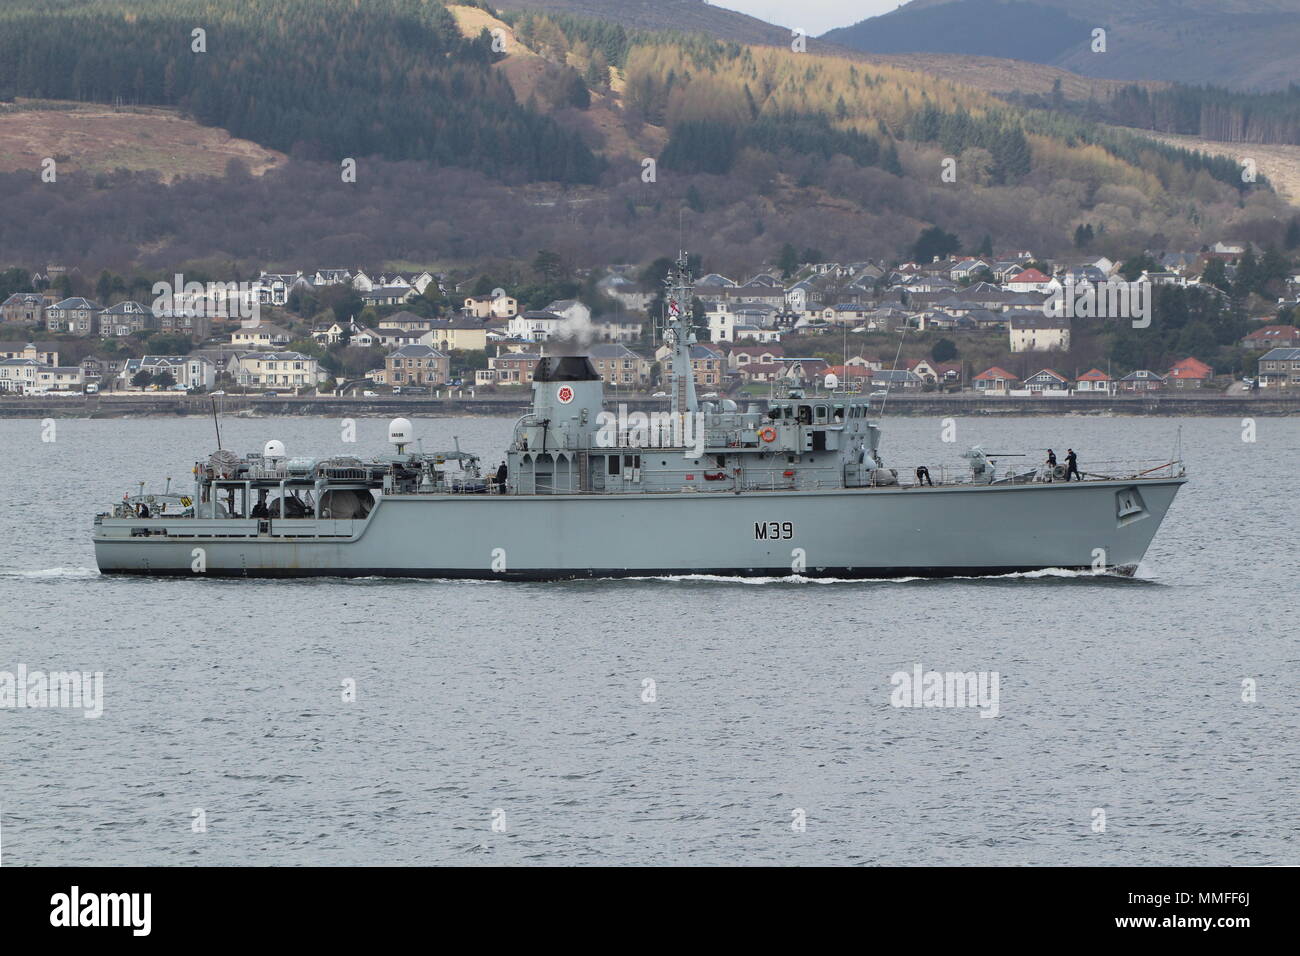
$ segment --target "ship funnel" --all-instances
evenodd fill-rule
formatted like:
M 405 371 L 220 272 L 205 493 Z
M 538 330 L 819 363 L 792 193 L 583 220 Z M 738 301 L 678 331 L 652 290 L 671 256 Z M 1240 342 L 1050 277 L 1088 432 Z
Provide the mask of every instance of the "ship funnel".
M 269 460 L 283 459 L 286 455 L 285 447 L 282 441 L 276 440 L 270 440 L 265 443 L 263 453 L 263 457 Z
M 537 424 L 528 441 L 532 447 L 553 447 L 563 440 L 561 433 L 567 434 L 572 447 L 588 447 L 597 427 L 597 421 L 603 408 L 603 383 L 588 357 L 584 356 L 543 357 L 538 363 L 534 372 L 532 418 Z
M 388 441 L 396 446 L 398 454 L 403 454 L 405 446 L 413 441 L 413 425 L 407 418 L 396 418 L 390 421 L 388 428 Z

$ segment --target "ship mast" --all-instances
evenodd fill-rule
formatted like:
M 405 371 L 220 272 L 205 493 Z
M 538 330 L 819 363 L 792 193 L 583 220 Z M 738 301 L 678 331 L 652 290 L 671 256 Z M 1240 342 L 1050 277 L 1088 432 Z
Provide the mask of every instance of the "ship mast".
M 697 341 L 692 325 L 693 280 L 690 274 L 687 253 L 679 250 L 678 258 L 665 277 L 665 304 L 661 324 L 664 340 L 672 349 L 671 374 L 671 410 L 674 415 L 698 410 L 693 371 L 691 364 L 691 348 Z

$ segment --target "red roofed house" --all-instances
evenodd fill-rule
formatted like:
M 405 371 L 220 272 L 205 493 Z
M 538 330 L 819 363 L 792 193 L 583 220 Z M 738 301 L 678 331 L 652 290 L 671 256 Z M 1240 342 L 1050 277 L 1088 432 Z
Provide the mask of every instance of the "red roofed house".
M 1287 325 L 1270 325 L 1252 331 L 1241 340 L 1240 344 L 1243 348 L 1259 350 L 1266 350 L 1277 347 L 1300 347 L 1300 328 Z
M 904 361 L 903 367 L 907 370 L 912 372 L 925 382 L 932 384 L 937 383 L 938 377 L 937 370 L 933 367 L 931 363 L 923 359 L 910 359 Z
M 1077 393 L 1106 394 L 1113 394 L 1116 390 L 1116 384 L 1112 377 L 1099 369 L 1093 368 L 1076 379 L 1075 389 Z
M 1211 367 L 1193 357 L 1188 357 L 1178 362 L 1167 372 L 1165 377 L 1167 385 L 1178 388 L 1198 388 L 1213 381 L 1214 374 Z
M 1049 292 L 1049 285 L 1053 282 L 1052 278 L 1033 268 L 1029 268 L 1008 279 L 1004 284 L 1005 289 L 1017 292 Z
M 1019 385 L 1020 379 L 1013 374 L 999 367 L 994 366 L 974 377 L 973 384 L 976 389 L 987 394 L 1003 394 Z
M 752 362 L 738 366 L 737 370 L 742 381 L 749 382 L 772 382 L 777 381 L 786 373 L 786 367 L 784 363 L 778 361 L 769 363 L 759 362 Z
M 828 372 L 835 375 L 842 382 L 865 382 L 871 379 L 873 370 L 865 367 L 850 365 L 835 365 L 829 367 Z

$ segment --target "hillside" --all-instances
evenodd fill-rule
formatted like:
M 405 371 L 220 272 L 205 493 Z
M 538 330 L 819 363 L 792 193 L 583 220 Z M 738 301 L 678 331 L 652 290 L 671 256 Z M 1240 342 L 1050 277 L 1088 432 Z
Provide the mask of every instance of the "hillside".
M 1279 195 L 1294 205 L 1300 205 L 1300 145 L 1276 144 L 1253 144 L 1235 147 L 1198 137 L 1142 131 L 1144 135 L 1165 144 L 1215 155 L 1222 155 L 1234 162 L 1247 155 L 1255 161 L 1260 172 L 1268 178 Z
M 221 128 L 202 126 L 172 110 L 140 107 L 114 109 L 73 103 L 20 101 L 10 106 L 0 106 L 0 171 L 38 170 L 45 157 L 56 158 L 60 175 L 78 172 L 103 173 L 118 169 L 157 171 L 163 183 L 185 176 L 222 176 L 231 160 L 242 162 L 254 176 L 286 163 L 285 155 L 233 137 Z
M 784 45 L 790 42 L 790 30 L 741 13 L 711 5 L 701 0 L 575 0 L 501 0 L 492 5 L 503 11 L 537 11 L 547 13 L 561 13 L 590 18 L 599 18 L 631 29 L 708 35 L 713 38 L 749 44 Z
M 517 101 L 505 79 L 494 70 L 490 38 L 465 38 L 444 6 L 416 0 L 378 0 L 360 5 L 349 0 L 270 0 L 257 6 L 228 4 L 217 0 L 175 0 L 42 3 L 24 0 L 0 7 L 0 100 L 12 96 L 132 105 L 177 107 L 204 125 L 217 126 L 270 149 L 318 160 L 379 156 L 391 161 L 422 160 L 481 169 L 502 177 L 593 183 L 600 166 L 582 143 L 564 135 L 551 119 Z M 202 23 L 202 50 L 192 49 L 191 31 Z
M 1086 76 L 1063 68 L 1042 63 L 963 54 L 919 53 L 899 54 L 869 54 L 869 61 L 936 76 L 972 88 L 995 94 L 1012 93 L 1050 95 L 1058 83 L 1062 97 L 1075 101 L 1103 100 L 1131 84 L 1127 81 Z M 1150 88 L 1162 88 L 1169 85 L 1158 81 L 1143 81 L 1141 85 Z
M 824 40 L 869 53 L 940 53 L 998 57 L 1056 65 L 1084 75 L 1108 79 L 1155 80 L 1195 84 L 1208 83 L 1241 90 L 1280 89 L 1300 80 L 1300 59 L 1294 52 L 1300 44 L 1300 12 L 1291 0 L 914 0 L 895 11 L 825 33 Z M 1107 52 L 1098 54 L 1090 49 L 1093 28 L 1107 29 Z
M 312 261 L 363 264 L 394 262 L 440 266 L 492 260 L 503 278 L 546 248 L 574 266 L 650 261 L 682 237 L 716 269 L 744 272 L 791 244 L 833 257 L 903 256 L 922 229 L 935 225 L 958 236 L 963 246 L 1032 247 L 1047 255 L 1071 249 L 1076 226 L 1091 225 L 1111 255 L 1145 248 L 1155 236 L 1192 247 L 1230 235 L 1267 241 L 1289 214 L 1265 181 L 1244 186 L 1234 160 L 1174 148 L 1070 114 L 1011 106 L 984 90 L 906 65 L 790 48 L 631 28 L 609 20 L 407 0 L 262 0 L 255 13 L 205 0 L 160 0 L 149 4 L 64 2 L 50 18 L 20 4 L 0 11 L 0 92 L 80 99 L 80 110 L 116 113 L 104 103 L 160 103 L 132 108 L 191 118 L 217 139 L 188 143 L 192 168 L 177 169 L 172 151 L 141 146 L 136 161 L 91 166 L 92 142 L 52 189 L 32 175 L 27 159 L 0 173 L 0 246 L 15 263 L 66 262 L 94 269 L 168 268 L 187 262 L 244 270 Z M 175 30 L 200 11 L 214 23 L 208 39 L 215 54 L 235 40 L 251 44 L 236 60 L 205 59 L 149 42 L 137 9 Z M 275 158 L 223 176 L 200 176 L 225 161 L 210 147 L 229 132 Z M 68 152 L 65 135 L 42 120 L 26 123 L 26 156 Z M 358 158 L 356 182 L 340 179 L 340 157 Z M 1029 67 L 1050 92 L 1059 72 Z M 322 8 L 339 18 L 336 29 L 313 25 Z M 172 182 L 162 187 L 145 170 L 152 162 Z M 507 41 L 493 50 L 492 31 Z

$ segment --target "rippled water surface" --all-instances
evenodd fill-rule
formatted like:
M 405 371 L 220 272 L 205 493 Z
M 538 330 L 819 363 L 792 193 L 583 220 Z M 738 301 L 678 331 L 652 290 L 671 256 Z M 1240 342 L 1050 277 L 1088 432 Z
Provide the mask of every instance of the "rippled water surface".
M 0 420 L 0 669 L 102 671 L 104 715 L 91 720 L 70 709 L 0 709 L 0 814 L 4 864 L 821 863 L 985 863 L 1220 864 L 1297 863 L 1298 714 L 1296 461 L 1300 456 L 1300 420 L 1259 419 L 1257 442 L 1243 442 L 1240 419 L 959 419 L 957 444 L 943 444 L 937 419 L 886 422 L 884 452 L 895 467 L 959 465 L 958 450 L 978 441 L 1003 451 L 1080 450 L 1081 459 L 1170 457 L 1179 431 L 1192 480 L 1182 491 L 1136 580 L 1053 574 L 961 581 L 822 582 L 685 579 L 535 584 L 371 580 L 259 581 L 99 577 L 89 542 L 91 517 L 145 480 L 154 491 L 212 449 L 210 420 L 59 421 L 51 443 L 37 421 Z M 890 705 L 891 673 L 922 668 L 1000 673 L 999 717 L 986 720 L 974 709 L 896 709 Z M 357 445 L 342 445 L 337 420 L 226 419 L 225 445 L 251 451 L 274 436 L 294 455 L 383 451 L 384 421 L 361 420 Z M 495 464 L 510 433 L 510 419 L 415 419 L 426 448 L 450 447 L 454 435 Z M 1242 702 L 1244 679 L 1255 681 L 1257 700 Z M 343 701 L 343 682 L 355 681 L 356 701 Z

